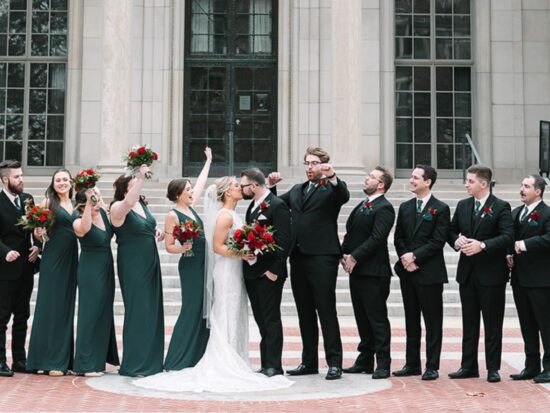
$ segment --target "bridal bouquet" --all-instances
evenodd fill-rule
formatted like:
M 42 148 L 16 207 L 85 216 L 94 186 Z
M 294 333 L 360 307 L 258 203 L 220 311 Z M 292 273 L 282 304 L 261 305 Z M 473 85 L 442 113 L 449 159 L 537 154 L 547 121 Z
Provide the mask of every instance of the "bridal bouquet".
M 242 228 L 235 230 L 228 240 L 227 244 L 229 249 L 239 256 L 248 255 L 253 255 L 257 256 L 280 249 L 280 248 L 276 243 L 273 236 L 274 230 L 272 226 L 263 225 L 263 226 L 256 222 L 251 224 L 245 225 Z
M 142 146 L 138 145 L 133 147 L 132 147 L 131 151 L 124 157 L 124 161 L 126 162 L 127 166 L 127 173 L 134 175 L 138 174 L 139 168 L 143 165 L 151 166 L 153 162 L 158 160 L 158 154 L 146 145 Z M 151 172 L 147 172 L 146 179 L 150 179 L 154 173 Z
M 194 221 L 185 221 L 178 224 L 174 226 L 172 233 L 173 238 L 178 241 L 182 244 L 189 242 L 192 244 L 194 239 L 199 237 L 202 232 L 201 226 Z M 190 249 L 183 253 L 183 257 L 192 257 L 195 255 L 192 249 Z
M 100 174 L 95 170 L 91 169 L 87 169 L 81 171 L 73 178 L 75 190 L 77 191 L 89 189 L 94 188 L 100 177 Z M 97 205 L 97 199 L 94 195 L 91 198 L 93 205 Z
M 37 228 L 41 228 L 46 229 L 50 228 L 53 222 L 54 215 L 52 210 L 39 206 L 34 206 L 31 202 L 27 201 L 25 202 L 26 208 L 26 215 L 22 216 L 18 221 L 17 225 L 21 225 L 23 229 L 29 230 L 33 230 Z M 42 240 L 45 244 L 49 239 L 45 231 Z

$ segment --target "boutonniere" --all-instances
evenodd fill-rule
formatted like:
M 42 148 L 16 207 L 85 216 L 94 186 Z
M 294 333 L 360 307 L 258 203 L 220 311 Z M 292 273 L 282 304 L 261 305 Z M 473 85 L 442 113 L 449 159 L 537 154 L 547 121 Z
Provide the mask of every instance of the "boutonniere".
M 538 211 L 534 211 L 529 215 L 528 224 L 530 226 L 537 226 L 538 224 L 538 220 L 540 217 L 540 211 L 536 210 Z
M 486 219 L 492 219 L 493 217 L 493 211 L 492 206 L 488 206 L 490 207 L 485 207 L 483 208 L 483 212 L 481 217 L 482 219 L 486 217 L 489 217 Z
M 316 184 L 316 188 L 317 188 L 322 191 L 327 190 L 328 180 L 324 178 L 323 178 Z
M 268 201 L 263 201 L 260 205 L 260 212 L 262 213 L 269 208 L 270 204 L 270 202 Z
M 373 213 L 373 206 L 372 202 L 368 201 L 364 201 L 361 207 L 360 212 L 364 214 L 365 215 L 369 215 L 372 211 Z
M 432 221 L 434 216 L 437 214 L 437 209 L 433 208 L 429 208 L 427 212 L 422 216 L 423 219 L 427 221 Z

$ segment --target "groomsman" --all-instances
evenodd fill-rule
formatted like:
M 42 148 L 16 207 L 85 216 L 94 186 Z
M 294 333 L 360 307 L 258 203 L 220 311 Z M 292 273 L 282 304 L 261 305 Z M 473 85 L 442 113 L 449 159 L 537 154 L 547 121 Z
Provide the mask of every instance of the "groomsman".
M 393 181 L 391 174 L 385 169 L 378 166 L 366 177 L 363 190 L 367 197 L 358 204 L 351 213 L 346 224 L 346 233 L 342 247 L 344 255 L 342 261 L 344 268 L 350 275 L 350 288 L 352 303 L 360 337 L 358 348 L 359 355 L 352 367 L 342 370 L 346 373 L 372 373 L 372 379 L 381 379 L 389 377 L 391 360 L 390 351 L 391 330 L 386 303 L 390 291 L 391 271 L 387 240 L 395 219 L 394 208 L 385 196 Z M 374 371 L 374 358 L 376 354 L 377 367 Z
M 350 195 L 345 182 L 338 178 L 332 166 L 328 163 L 330 159 L 328 153 L 321 148 L 309 147 L 304 157 L 307 181 L 294 186 L 280 198 L 290 207 L 292 220 L 292 242 L 290 259 L 291 273 L 291 285 L 296 304 L 303 347 L 301 364 L 295 369 L 286 372 L 290 375 L 318 374 L 318 342 L 319 336 L 317 315 L 319 317 L 324 339 L 325 355 L 329 369 L 325 379 L 329 380 L 340 379 L 342 372 L 342 345 L 336 308 L 336 285 L 339 261 L 341 254 L 337 220 L 341 208 L 349 199 Z M 274 185 L 281 180 L 281 176 L 275 171 L 269 175 L 269 184 Z
M 437 180 L 437 172 L 432 166 L 418 165 L 413 171 L 409 180 L 410 191 L 416 196 L 400 205 L 394 237 L 394 243 L 399 259 L 394 268 L 399 278 L 405 313 L 406 331 L 406 364 L 401 370 L 393 372 L 394 376 L 400 377 L 418 375 L 422 374 L 420 353 L 421 339 L 421 314 L 423 318 L 426 330 L 426 368 L 421 380 L 435 380 L 439 377 L 440 357 L 442 345 L 443 321 L 443 284 L 448 282 L 443 250 L 449 235 L 450 221 L 450 211 L 448 206 L 436 198 L 430 191 Z
M 283 346 L 283 329 L 280 308 L 283 288 L 287 275 L 287 267 L 286 262 L 291 241 L 290 237 L 291 233 L 290 210 L 284 202 L 269 191 L 265 184 L 265 175 L 257 168 L 250 168 L 241 173 L 241 186 L 244 199 L 252 200 L 246 212 L 246 224 L 257 222 L 262 225 L 273 226 L 274 230 L 274 240 L 280 249 L 271 253 L 260 255 L 254 263 L 248 262 L 243 262 L 243 268 L 245 283 L 255 320 L 259 328 L 260 333 L 261 373 L 269 377 L 283 373 L 281 362 Z
M 550 276 L 548 272 L 550 267 L 550 208 L 542 199 L 545 188 L 545 180 L 538 175 L 531 175 L 523 179 L 520 191 L 521 201 L 525 204 L 513 210 L 512 215 L 514 222 L 515 243 L 512 255 L 507 256 L 509 266 L 512 270 L 512 281 L 513 293 L 520 323 L 526 357 L 524 369 L 520 373 L 509 376 L 515 380 L 522 380 L 533 379 L 538 383 L 550 383 L 550 318 L 547 313 L 550 300 Z M 541 361 L 539 333 L 542 339 L 544 354 L 542 359 L 543 373 L 540 372 Z
M 27 329 L 27 321 L 30 315 L 30 300 L 33 288 L 33 278 L 38 261 L 39 247 L 31 244 L 31 232 L 23 229 L 16 225 L 18 220 L 25 213 L 24 204 L 27 200 L 33 201 L 32 195 L 23 192 L 24 185 L 21 164 L 17 161 L 7 160 L 0 163 L 0 176 L 3 187 L 0 193 L 0 377 L 11 377 L 16 372 L 27 373 L 25 344 Z M 7 326 L 13 314 L 12 335 L 12 357 L 13 361 L 11 369 L 6 364 L 6 334 Z
M 462 309 L 463 334 L 461 367 L 458 371 L 448 374 L 453 379 L 479 377 L 478 358 L 478 349 L 480 322 L 480 311 L 484 320 L 486 365 L 488 372 L 487 381 L 494 383 L 501 380 L 499 373 L 501 363 L 502 333 L 505 305 L 505 294 L 506 284 L 509 278 L 509 271 L 506 260 L 506 252 L 513 244 L 513 222 L 509 204 L 489 193 L 492 176 L 491 169 L 478 165 L 472 165 L 467 172 L 466 190 L 471 197 L 460 201 L 457 206 L 451 224 L 451 231 L 449 242 L 460 254 L 457 272 Z

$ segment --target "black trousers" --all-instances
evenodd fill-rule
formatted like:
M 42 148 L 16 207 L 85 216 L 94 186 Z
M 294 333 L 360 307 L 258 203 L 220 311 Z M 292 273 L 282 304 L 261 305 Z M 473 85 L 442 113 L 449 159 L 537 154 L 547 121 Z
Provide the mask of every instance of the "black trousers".
M 425 285 L 420 285 L 411 278 L 415 274 L 404 274 L 400 279 L 400 286 L 404 305 L 406 329 L 406 365 L 413 368 L 421 368 L 421 358 L 420 354 L 421 346 L 421 317 L 423 318 L 426 330 L 426 368 L 429 369 L 439 370 L 443 331 L 443 302 L 442 298 L 443 284 Z
M 371 367 L 374 365 L 374 357 L 376 354 L 377 368 L 390 370 L 391 360 L 390 354 L 391 336 L 391 327 L 388 317 L 386 301 L 389 295 L 391 278 L 370 276 L 352 275 L 350 278 L 350 290 L 353 308 L 360 338 L 360 342 L 357 349 L 360 353 L 355 362 L 358 366 Z
M 291 271 L 291 286 L 296 304 L 303 347 L 302 356 L 302 363 L 309 367 L 318 368 L 318 348 L 319 334 L 317 316 L 320 322 L 323 336 L 326 361 L 329 367 L 342 367 L 342 345 L 336 307 L 336 297 L 335 293 L 339 260 L 337 255 L 306 255 L 296 251 L 290 257 Z
M 470 274 L 466 281 L 459 286 L 462 309 L 463 337 L 462 344 L 462 357 L 461 368 L 471 370 L 478 370 L 478 349 L 480 330 L 480 311 L 483 319 L 485 334 L 485 344 L 486 366 L 487 370 L 499 370 L 501 365 L 502 345 L 502 335 L 505 305 L 505 294 L 506 284 L 494 286 L 482 286 L 474 275 Z
M 543 370 L 550 371 L 550 317 L 548 317 L 548 307 L 550 303 L 550 287 L 537 288 L 523 287 L 518 284 L 513 286 L 513 293 L 518 315 L 522 335 L 524 343 L 524 349 L 526 357 L 525 364 L 525 369 L 540 371 L 541 363 L 540 346 L 539 333 L 542 340 L 544 355 L 542 359 Z
M 278 277 L 276 281 L 272 281 L 263 275 L 262 277 L 253 279 L 245 279 L 245 284 L 250 301 L 254 317 L 259 329 L 261 337 L 260 345 L 261 363 L 261 368 L 283 368 L 281 363 L 283 346 L 283 329 L 280 308 L 285 277 Z
M 30 300 L 33 289 L 34 280 L 31 275 L 30 277 L 22 277 L 17 280 L 0 280 L 0 362 L 6 362 L 6 332 L 8 324 L 13 314 L 12 335 L 12 357 L 13 361 L 22 361 L 26 360 L 25 344 L 27 331 L 27 322 L 30 316 Z

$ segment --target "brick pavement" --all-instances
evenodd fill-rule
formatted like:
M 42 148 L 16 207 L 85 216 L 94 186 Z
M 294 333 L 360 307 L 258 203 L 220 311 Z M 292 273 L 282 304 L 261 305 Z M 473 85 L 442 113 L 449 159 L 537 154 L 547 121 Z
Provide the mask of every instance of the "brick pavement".
M 531 382 L 514 382 L 508 379 L 508 375 L 519 370 L 523 362 L 521 338 L 517 323 L 507 323 L 503 348 L 502 383 L 487 384 L 483 368 L 479 379 L 451 380 L 445 376 L 458 368 L 460 355 L 460 335 L 459 320 L 446 321 L 440 379 L 434 382 L 423 382 L 417 377 L 389 379 L 390 388 L 369 394 L 361 394 L 361 386 L 370 387 L 372 382 L 368 376 L 358 377 L 348 374 L 345 381 L 328 383 L 334 391 L 327 391 L 325 396 L 310 400 L 272 400 L 277 398 L 277 394 L 265 395 L 270 401 L 240 400 L 239 396 L 231 395 L 225 400 L 178 400 L 169 397 L 145 397 L 99 390 L 92 388 L 88 378 L 68 376 L 60 378 L 18 374 L 11 379 L 0 378 L 0 411 L 198 411 L 211 412 L 228 411 L 251 412 L 315 412 L 351 411 L 372 412 L 461 412 L 481 411 L 502 412 L 550 412 L 550 385 L 537 385 Z M 285 336 L 284 367 L 293 367 L 298 363 L 301 347 L 295 319 L 285 323 Z M 357 336 L 352 317 L 347 317 L 342 321 L 342 332 L 345 350 L 345 366 L 354 361 Z M 404 350 L 404 331 L 401 320 L 393 321 L 393 342 L 392 346 L 393 368 L 398 368 L 403 364 Z M 350 396 L 340 396 L 338 390 L 350 384 L 360 383 L 358 395 Z M 258 363 L 257 335 L 251 330 L 251 359 L 253 364 Z M 200 399 L 202 395 L 189 395 L 190 399 Z M 322 380 L 322 376 L 314 378 L 301 378 L 307 380 Z M 167 327 L 167 341 L 172 330 Z M 483 354 L 480 344 L 480 359 Z M 120 325 L 117 329 L 120 335 Z

